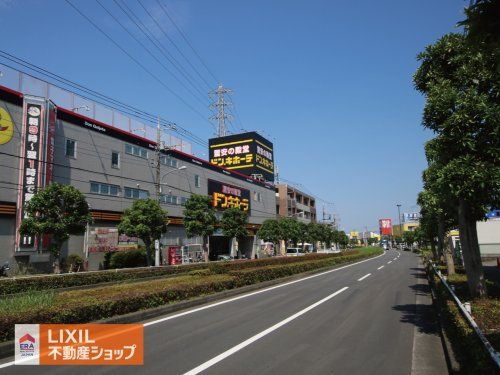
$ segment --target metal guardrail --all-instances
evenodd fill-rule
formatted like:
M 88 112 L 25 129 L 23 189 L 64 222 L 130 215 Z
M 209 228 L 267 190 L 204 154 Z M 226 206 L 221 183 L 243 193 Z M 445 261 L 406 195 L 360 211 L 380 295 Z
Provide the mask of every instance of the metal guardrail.
M 466 309 L 464 305 L 456 295 L 443 276 L 440 271 L 436 269 L 435 264 L 428 262 L 431 264 L 432 268 L 435 273 L 440 279 L 443 284 L 447 289 L 450 294 L 453 298 L 460 311 L 469 324 L 474 330 L 482 342 L 489 354 L 494 363 L 496 363 L 497 367 L 500 368 L 500 353 L 493 348 L 493 347 L 479 327 L 473 318 Z

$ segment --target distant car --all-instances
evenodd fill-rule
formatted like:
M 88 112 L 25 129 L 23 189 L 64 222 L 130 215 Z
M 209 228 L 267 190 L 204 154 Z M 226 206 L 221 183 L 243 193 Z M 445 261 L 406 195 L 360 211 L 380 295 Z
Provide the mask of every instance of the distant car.
M 301 248 L 287 248 L 285 256 L 303 256 L 305 255 L 305 251 Z
M 217 260 L 220 261 L 228 261 L 232 260 L 232 257 L 229 255 L 218 255 Z

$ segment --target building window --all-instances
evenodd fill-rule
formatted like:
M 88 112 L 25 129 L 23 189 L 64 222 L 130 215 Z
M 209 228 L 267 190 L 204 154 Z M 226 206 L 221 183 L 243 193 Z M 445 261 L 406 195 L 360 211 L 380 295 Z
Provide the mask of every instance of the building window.
M 148 158 L 148 151 L 145 149 L 141 147 L 129 144 L 126 144 L 125 148 L 125 152 L 128 154 L 136 156 L 143 158 Z
M 186 197 L 181 197 L 180 205 L 181 204 L 183 206 L 185 206 L 187 199 Z
M 200 176 L 199 175 L 195 175 L 195 186 L 196 188 L 200 188 L 201 186 Z
M 149 197 L 149 193 L 147 190 L 143 190 L 134 188 L 125 187 L 124 190 L 124 195 L 126 198 L 135 199 L 146 199 Z
M 115 196 L 118 196 L 120 188 L 116 185 L 107 184 L 95 182 L 91 182 L 90 185 L 90 192 L 96 194 Z
M 179 201 L 177 196 L 169 195 L 161 195 L 160 198 L 160 202 L 166 204 L 170 204 L 175 205 L 179 204 Z M 182 203 L 182 198 L 181 201 Z
M 262 199 L 261 194 L 260 192 L 254 192 L 254 201 L 261 202 Z
M 65 155 L 72 158 L 76 158 L 77 152 L 77 145 L 75 140 L 70 139 L 66 139 Z
M 175 159 L 169 156 L 161 156 L 160 160 L 161 164 L 175 168 L 179 167 L 178 166 L 178 162 L 177 159 Z
M 111 160 L 111 164 L 112 168 L 120 169 L 120 156 L 119 152 L 115 151 L 112 151 Z

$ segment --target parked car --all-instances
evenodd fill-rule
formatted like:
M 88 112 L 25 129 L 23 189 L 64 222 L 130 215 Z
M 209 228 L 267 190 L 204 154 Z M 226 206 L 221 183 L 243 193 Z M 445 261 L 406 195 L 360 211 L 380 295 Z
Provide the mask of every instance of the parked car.
M 220 261 L 228 261 L 232 260 L 232 257 L 229 255 L 218 255 L 217 260 Z
M 287 248 L 285 256 L 304 256 L 306 251 L 301 248 Z

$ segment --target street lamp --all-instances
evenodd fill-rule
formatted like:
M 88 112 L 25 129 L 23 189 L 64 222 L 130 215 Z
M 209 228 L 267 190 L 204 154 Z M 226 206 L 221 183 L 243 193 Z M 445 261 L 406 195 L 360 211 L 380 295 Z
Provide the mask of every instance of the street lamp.
M 188 168 L 185 166 L 181 166 L 179 167 L 174 169 L 170 171 L 163 175 L 159 184 L 160 185 L 159 189 L 160 195 L 161 193 L 161 185 L 168 186 L 166 183 L 162 183 L 163 180 L 167 175 L 176 171 L 186 170 Z
M 399 233 L 402 238 L 403 233 L 402 232 L 401 221 L 401 217 L 400 210 L 401 204 L 398 204 L 396 205 L 398 209 L 398 215 L 399 229 Z

